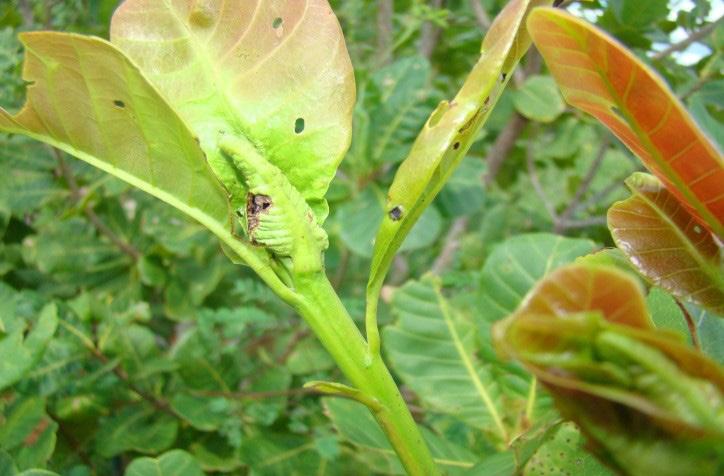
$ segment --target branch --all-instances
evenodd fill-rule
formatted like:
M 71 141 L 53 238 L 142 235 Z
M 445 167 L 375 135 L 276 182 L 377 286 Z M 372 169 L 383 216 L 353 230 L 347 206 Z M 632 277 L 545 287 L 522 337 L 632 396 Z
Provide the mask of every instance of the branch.
M 664 58 L 675 52 L 682 51 L 692 44 L 703 39 L 715 30 L 724 20 L 724 15 L 713 22 L 702 28 L 692 33 L 686 38 L 679 42 L 672 44 L 667 48 L 652 55 L 652 60 L 659 60 Z
M 379 0 L 376 20 L 377 36 L 377 63 L 381 66 L 390 62 L 390 54 L 392 49 L 393 39 L 393 31 L 394 27 L 393 22 L 394 5 L 392 0 Z
M 533 157 L 532 144 L 530 140 L 526 149 L 526 162 L 530 180 L 536 193 L 540 198 L 546 210 L 555 224 L 558 219 L 555 208 L 547 196 L 540 182 L 535 165 Z
M 586 175 L 577 190 L 569 205 L 560 216 L 554 227 L 555 233 L 561 233 L 564 223 L 569 221 L 577 209 L 577 206 L 585 195 L 590 187 L 602 163 L 610 143 L 610 136 L 605 135 L 600 146 L 596 157 L 592 163 Z
M 89 221 L 96 229 L 100 233 L 105 236 L 122 252 L 130 257 L 136 262 L 143 254 L 130 244 L 115 234 L 113 230 L 108 227 L 93 210 L 92 208 L 83 206 L 83 212 Z M 83 198 L 83 194 L 72 171 L 68 166 L 59 150 L 55 148 L 51 148 L 56 159 L 61 175 L 66 181 L 71 193 L 71 197 L 75 204 L 80 203 Z
M 470 5 L 473 11 L 476 21 L 481 28 L 485 30 L 489 29 L 492 23 L 487 13 L 482 6 L 479 0 L 470 0 Z
M 430 58 L 438 42 L 441 31 L 440 27 L 429 21 L 427 21 L 422 25 L 421 37 L 419 47 L 419 54 L 428 59 Z M 444 0 L 431 0 L 431 7 L 435 9 L 441 8 Z
M 450 267 L 457 251 L 459 248 L 461 236 L 465 233 L 468 225 L 468 217 L 460 217 L 455 219 L 449 231 L 444 240 L 445 245 L 432 266 L 431 272 L 436 275 L 440 275 Z
M 505 160 L 508 156 L 515 145 L 516 141 L 523 131 L 528 123 L 528 120 L 518 113 L 514 112 L 510 120 L 498 136 L 487 154 L 488 169 L 484 179 L 485 186 L 491 185 L 495 180 Z

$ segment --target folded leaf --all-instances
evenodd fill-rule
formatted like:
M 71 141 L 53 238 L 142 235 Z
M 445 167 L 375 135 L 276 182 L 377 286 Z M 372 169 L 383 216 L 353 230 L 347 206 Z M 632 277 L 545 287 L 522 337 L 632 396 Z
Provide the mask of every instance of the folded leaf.
M 543 4 L 550 4 L 553 0 L 512 0 L 497 17 L 486 35 L 482 45 L 480 58 L 453 101 L 443 101 L 431 115 L 416 140 L 407 158 L 399 167 L 389 191 L 385 215 L 375 241 L 371 271 L 368 286 L 368 295 L 376 298 L 394 256 L 413 226 L 441 189 L 470 148 L 497 101 L 513 70 L 530 45 L 530 40 L 523 26 L 523 20 L 532 7 Z
M 355 102 L 355 92 L 353 72 L 340 27 L 326 0 L 306 0 L 279 2 L 260 0 L 183 0 L 179 1 L 125 0 L 114 14 L 111 29 L 111 41 L 136 62 L 147 77 L 196 133 L 212 167 L 238 204 L 246 198 L 233 168 L 220 153 L 217 146 L 220 132 L 245 138 L 258 149 L 267 160 L 282 170 L 292 184 L 315 209 L 321 221 L 327 215 L 323 197 L 350 143 L 352 110 Z
M 565 12 L 550 8 L 541 8 L 531 13 L 527 23 L 532 38 L 562 90 L 567 102 L 595 116 L 623 141 L 664 184 L 692 215 L 717 236 L 724 239 L 724 194 L 721 187 L 724 182 L 724 160 L 721 153 L 698 126 L 659 76 L 614 39 L 592 25 Z
M 630 199 L 613 204 L 608 213 L 608 224 L 617 246 L 624 251 L 638 269 L 654 283 L 678 297 L 690 300 L 719 314 L 724 314 L 724 275 L 720 268 L 722 252 L 712 235 L 698 223 L 664 186 L 659 180 L 651 175 L 636 173 L 625 182 L 634 194 Z
M 611 267 L 584 265 L 571 265 L 551 273 L 534 288 L 515 313 L 494 326 L 495 343 L 503 353 L 520 361 L 533 372 L 552 394 L 564 416 L 575 421 L 595 443 L 595 451 L 601 459 L 626 474 L 640 475 L 651 474 L 717 474 L 717 458 L 721 458 L 724 439 L 724 369 L 704 355 L 684 343 L 673 334 L 655 329 L 647 313 L 639 284 L 626 273 Z M 672 461 L 672 465 L 661 472 L 658 466 L 663 461 Z

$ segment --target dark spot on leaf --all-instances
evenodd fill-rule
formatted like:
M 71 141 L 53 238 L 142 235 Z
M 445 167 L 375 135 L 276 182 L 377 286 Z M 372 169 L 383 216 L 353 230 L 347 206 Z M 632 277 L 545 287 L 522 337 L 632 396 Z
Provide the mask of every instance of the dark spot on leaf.
M 299 134 L 303 132 L 305 128 L 305 120 L 302 118 L 297 118 L 295 122 L 295 126 L 294 130 L 296 134 Z
M 619 118 L 625 121 L 625 118 L 622 112 L 618 107 L 614 106 L 612 106 L 611 109 L 612 112 Z
M 453 146 L 454 151 L 455 150 L 458 150 L 460 146 L 460 142 L 455 142 Z
M 395 206 L 391 211 L 390 209 L 389 215 L 390 219 L 394 221 L 398 221 L 402 218 L 404 211 L 403 213 L 403 208 L 400 206 Z
M 490 101 L 490 97 L 488 97 L 490 96 L 486 97 L 484 101 L 484 105 L 488 106 L 486 105 L 488 105 Z
M 263 213 L 268 213 L 273 203 L 271 197 L 265 195 L 248 193 L 247 197 L 246 209 L 248 233 L 253 236 L 253 232 L 259 224 L 259 215 Z
M 240 218 L 243 218 L 243 213 L 241 209 L 237 209 L 236 211 L 236 215 Z
M 125 108 L 125 104 L 123 101 L 119 100 L 114 100 L 113 103 L 116 107 L 121 108 Z
M 507 73 L 503 72 L 505 73 L 502 73 L 501 77 L 501 81 L 505 81 L 505 80 L 507 77 Z
M 272 27 L 275 29 L 279 28 L 282 24 L 283 23 L 283 19 L 280 17 L 278 17 L 273 20 Z

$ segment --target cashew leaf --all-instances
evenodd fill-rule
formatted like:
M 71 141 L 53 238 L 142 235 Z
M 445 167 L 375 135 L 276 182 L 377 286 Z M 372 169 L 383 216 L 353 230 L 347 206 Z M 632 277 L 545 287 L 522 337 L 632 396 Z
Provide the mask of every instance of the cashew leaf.
M 711 234 L 690 215 L 657 178 L 638 172 L 625 181 L 634 195 L 628 199 L 614 204 L 608 211 L 608 223 L 617 246 L 626 253 L 644 275 L 650 280 L 678 297 L 690 300 L 718 314 L 724 314 L 724 274 L 721 269 L 722 251 Z
M 568 103 L 594 116 L 605 125 L 639 157 L 645 165 L 698 221 L 721 239 L 724 239 L 724 195 L 721 190 L 724 179 L 724 160 L 721 153 L 710 139 L 706 136 L 659 76 L 618 42 L 601 30 L 565 12 L 550 8 L 540 8 L 530 14 L 527 23 L 530 34 L 562 91 Z
M 211 166 L 230 194 L 235 207 L 241 206 L 246 198 L 243 186 L 233 166 L 218 148 L 221 133 L 243 138 L 256 147 L 264 158 L 280 169 L 314 209 L 320 222 L 326 217 L 327 209 L 324 195 L 350 143 L 352 110 L 355 100 L 355 88 L 352 68 L 340 27 L 326 0 L 304 0 L 280 2 L 261 0 L 180 0 L 126 0 L 113 15 L 110 40 L 133 60 L 196 134 Z
M 481 56 L 453 101 L 442 101 L 430 116 L 416 140 L 408 156 L 399 168 L 388 193 L 385 215 L 375 241 L 370 277 L 368 283 L 368 297 L 377 296 L 395 254 L 414 225 L 439 192 L 470 148 L 497 101 L 502 90 L 509 80 L 513 70 L 530 45 L 530 39 L 523 26 L 525 17 L 533 6 L 552 3 L 547 0 L 511 0 L 495 20 L 484 38 L 481 50 Z
M 598 457 L 624 474 L 711 475 L 720 474 L 724 439 L 724 368 L 671 333 L 655 329 L 647 312 L 640 287 L 633 277 L 612 267 L 574 264 L 557 270 L 546 277 L 532 290 L 515 313 L 494 326 L 495 343 L 502 353 L 523 363 L 550 391 L 563 415 L 577 423 L 593 442 L 593 448 Z

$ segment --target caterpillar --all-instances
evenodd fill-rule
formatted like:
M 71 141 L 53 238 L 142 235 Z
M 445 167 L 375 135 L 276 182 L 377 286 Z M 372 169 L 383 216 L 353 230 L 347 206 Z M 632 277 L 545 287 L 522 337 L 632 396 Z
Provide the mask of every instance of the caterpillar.
M 266 247 L 275 255 L 281 257 L 291 257 L 293 261 L 304 258 L 306 254 L 319 255 L 328 245 L 328 238 L 326 233 L 318 223 L 312 210 L 298 190 L 292 185 L 280 169 L 266 160 L 253 145 L 243 139 L 225 134 L 220 138 L 219 145 L 222 152 L 231 159 L 241 175 L 247 190 L 245 206 L 237 212 L 242 220 L 242 225 L 251 242 Z

